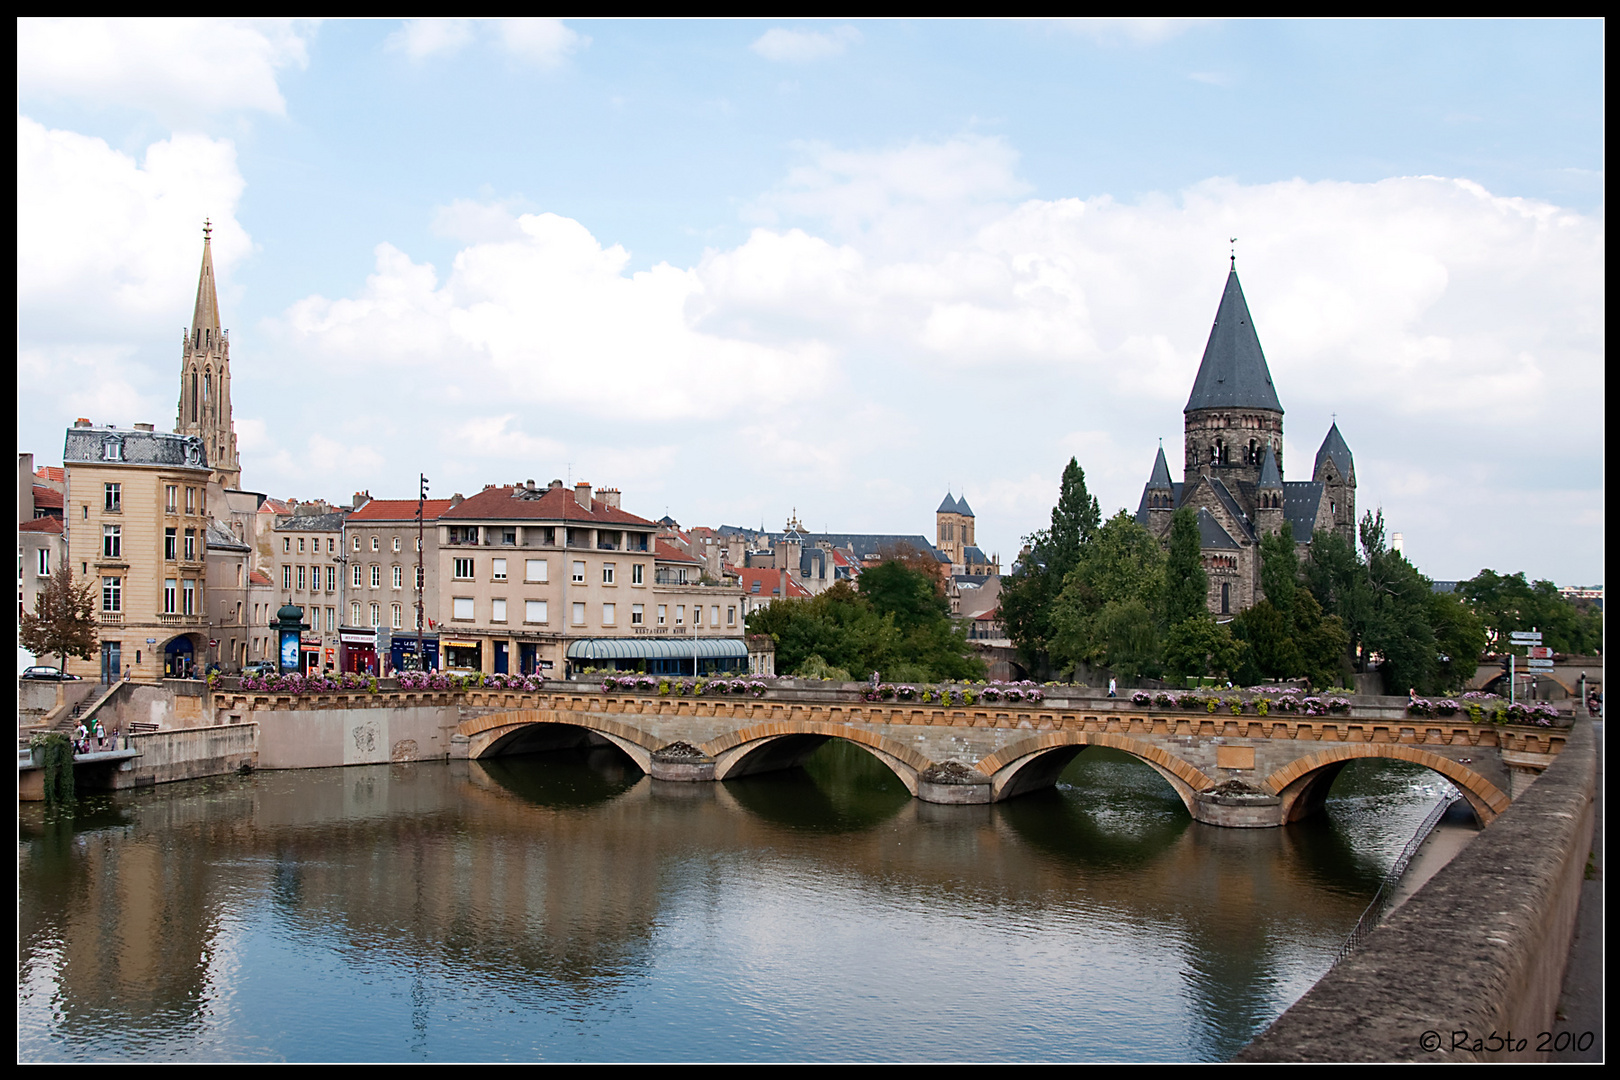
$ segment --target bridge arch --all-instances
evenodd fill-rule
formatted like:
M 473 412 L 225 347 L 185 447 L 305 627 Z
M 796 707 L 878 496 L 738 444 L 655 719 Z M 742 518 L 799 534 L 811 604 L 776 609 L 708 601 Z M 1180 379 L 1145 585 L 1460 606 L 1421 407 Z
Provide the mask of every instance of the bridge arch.
M 797 764 L 828 739 L 836 738 L 857 744 L 887 766 L 915 797 L 918 792 L 920 775 L 934 763 L 904 744 L 874 733 L 836 723 L 812 721 L 789 721 L 754 725 L 716 738 L 702 745 L 701 749 L 715 758 L 715 780 L 790 767 Z
M 468 718 L 457 724 L 457 732 L 469 740 L 468 756 L 473 759 L 513 752 L 516 745 L 526 745 L 536 750 L 566 745 L 565 728 L 599 735 L 625 753 L 643 773 L 651 772 L 651 754 L 663 745 L 658 739 L 639 729 L 607 717 L 584 712 L 548 709 L 523 709 L 506 711 Z
M 1487 825 L 1510 804 L 1510 798 L 1487 779 L 1466 766 L 1429 751 L 1410 746 L 1377 744 L 1352 744 L 1335 747 L 1302 757 L 1279 769 L 1265 779 L 1264 785 L 1281 799 L 1281 822 L 1286 823 L 1298 820 L 1320 807 L 1334 778 L 1349 761 L 1366 758 L 1382 758 L 1419 764 L 1437 772 L 1456 785 L 1470 805 L 1481 825 Z
M 1026 739 L 1008 746 L 977 763 L 977 768 L 992 779 L 992 801 L 1000 801 L 1053 784 L 1070 761 L 1088 746 L 1105 746 L 1120 750 L 1142 761 L 1166 779 L 1191 814 L 1196 794 L 1213 786 L 1214 781 L 1195 766 L 1150 743 L 1119 734 L 1099 732 L 1054 731 Z

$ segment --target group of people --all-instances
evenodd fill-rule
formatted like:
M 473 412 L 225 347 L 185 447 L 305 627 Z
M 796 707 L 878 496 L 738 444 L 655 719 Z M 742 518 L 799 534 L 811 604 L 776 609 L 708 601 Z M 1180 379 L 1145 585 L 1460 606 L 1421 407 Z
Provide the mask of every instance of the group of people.
M 73 745 L 75 754 L 83 754 L 117 749 L 118 735 L 116 730 L 109 732 L 104 729 L 99 719 L 92 718 L 88 727 L 82 722 L 76 726 Z

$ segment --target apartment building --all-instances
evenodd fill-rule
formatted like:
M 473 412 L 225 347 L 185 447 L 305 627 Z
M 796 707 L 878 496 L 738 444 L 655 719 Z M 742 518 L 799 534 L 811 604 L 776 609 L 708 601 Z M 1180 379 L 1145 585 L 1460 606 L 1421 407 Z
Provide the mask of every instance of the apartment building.
M 346 614 L 340 627 L 342 669 L 346 671 L 374 671 L 440 667 L 438 636 L 440 517 L 458 503 L 461 498 L 423 500 L 420 531 L 417 518 L 418 500 L 371 499 L 368 493 L 357 493 L 354 508 L 347 516 L 341 545 L 346 563 Z M 425 663 L 417 660 L 419 633 Z M 381 641 L 386 655 L 379 656 L 376 645 Z M 418 623 L 419 599 L 422 622 Z
M 584 481 L 569 490 L 558 480 L 541 489 L 532 482 L 489 487 L 440 514 L 438 525 L 438 618 L 444 667 L 493 673 L 560 674 L 586 667 L 693 673 L 746 669 L 748 652 L 743 639 L 742 597 L 735 585 L 716 584 L 704 575 L 701 560 L 656 542 L 658 524 L 622 510 L 618 489 L 594 490 Z
M 207 662 L 209 635 L 207 568 L 210 470 L 201 438 L 155 432 L 150 424 L 137 424 L 133 430 L 94 426 L 82 417 L 67 431 L 63 455 L 66 484 L 64 507 L 68 563 L 80 580 L 94 581 L 100 592 L 100 649 L 93 660 L 69 659 L 69 671 L 88 678 L 117 678 L 126 667 L 134 680 L 146 682 L 194 673 Z
M 343 542 L 346 510 L 323 502 L 301 503 L 288 501 L 289 514 L 278 516 L 271 530 L 271 563 L 267 569 L 273 584 L 269 598 L 261 602 L 264 610 L 253 613 L 257 624 L 266 625 L 282 605 L 290 602 L 304 610 L 304 623 L 310 628 L 304 632 L 300 652 L 300 669 L 306 671 L 336 670 L 339 663 L 339 625 L 343 617 L 346 559 Z

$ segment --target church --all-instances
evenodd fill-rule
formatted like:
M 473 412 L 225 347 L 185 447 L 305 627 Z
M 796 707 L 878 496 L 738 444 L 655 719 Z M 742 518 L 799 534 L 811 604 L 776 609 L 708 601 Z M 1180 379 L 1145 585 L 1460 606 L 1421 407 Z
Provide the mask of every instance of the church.
M 1353 543 L 1356 534 L 1354 457 L 1334 421 L 1317 453 L 1310 480 L 1284 480 L 1282 405 L 1274 385 L 1235 268 L 1234 259 L 1184 415 L 1184 481 L 1173 483 L 1163 447 L 1159 449 L 1135 519 L 1167 543 L 1174 511 L 1184 506 L 1196 509 L 1204 568 L 1209 580 L 1208 607 L 1217 617 L 1237 614 L 1261 600 L 1259 539 L 1288 525 L 1302 553 L 1316 530 L 1335 529 Z

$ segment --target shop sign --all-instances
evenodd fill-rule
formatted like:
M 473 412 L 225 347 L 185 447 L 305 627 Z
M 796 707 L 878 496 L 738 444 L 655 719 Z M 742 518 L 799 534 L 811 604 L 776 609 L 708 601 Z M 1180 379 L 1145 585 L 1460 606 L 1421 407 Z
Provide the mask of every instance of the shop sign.
M 475 648 L 479 647 L 479 643 L 475 641 L 455 640 L 446 639 L 441 641 L 441 645 L 448 647 L 459 648 Z

